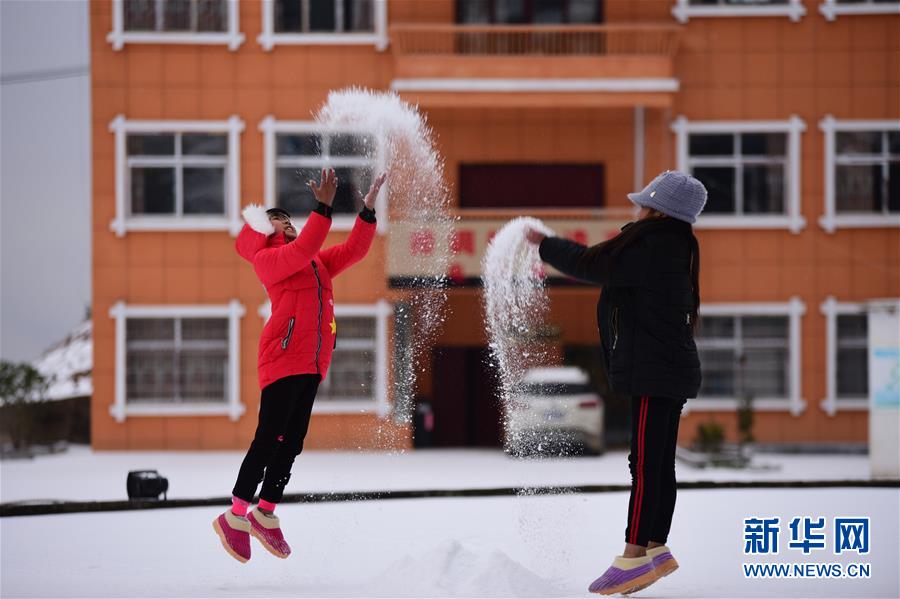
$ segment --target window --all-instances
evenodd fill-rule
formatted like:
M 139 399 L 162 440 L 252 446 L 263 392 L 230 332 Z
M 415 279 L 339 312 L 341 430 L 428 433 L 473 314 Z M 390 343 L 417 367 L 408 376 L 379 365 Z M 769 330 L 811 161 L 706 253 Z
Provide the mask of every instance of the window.
M 374 397 L 375 369 L 375 358 L 377 351 L 377 337 L 376 332 L 377 320 L 375 316 L 336 316 L 338 337 L 328 375 L 321 383 L 317 399 L 324 401 L 372 401 Z
M 382 155 L 380 141 L 372 134 L 353 130 L 335 131 L 311 122 L 277 122 L 268 117 L 261 126 L 266 138 L 266 176 L 265 187 L 266 205 L 282 207 L 295 216 L 303 218 L 316 207 L 317 202 L 307 183 L 311 179 L 318 181 L 323 168 L 334 168 L 340 181 L 333 205 L 334 212 L 332 226 L 333 230 L 349 230 L 355 221 L 356 215 L 362 207 L 362 198 L 366 194 L 376 172 L 383 170 L 380 160 Z M 386 213 L 382 199 L 387 193 L 382 191 L 375 210 Z M 386 223 L 387 217 L 378 218 L 380 229 Z
M 800 134 L 806 127 L 797 116 L 786 122 L 689 122 L 680 116 L 673 125 L 677 138 L 679 170 L 688 171 L 705 184 L 709 193 L 706 207 L 696 224 L 702 228 L 787 228 L 796 233 L 806 225 L 800 213 Z
M 900 226 L 900 121 L 838 121 L 829 115 L 821 121 L 820 128 L 825 132 L 825 213 L 819 222 L 829 233 L 840 227 L 891 227 Z
M 258 40 L 265 50 L 270 50 L 277 44 L 371 44 L 381 51 L 387 47 L 387 0 L 263 0 L 261 4 L 263 28 Z
M 374 304 L 335 305 L 335 316 L 337 331 L 336 344 L 327 376 L 320 384 L 313 413 L 350 413 L 373 412 L 382 417 L 388 416 L 389 410 L 387 385 L 388 319 L 394 311 L 387 302 L 380 301 Z M 268 320 L 271 314 L 271 305 L 268 301 L 259 308 L 259 315 Z
M 226 44 L 233 51 L 243 42 L 244 36 L 239 33 L 237 0 L 114 0 L 112 5 L 113 15 L 113 31 L 106 37 L 116 51 L 128 43 Z
M 701 320 L 698 347 L 703 368 L 703 384 L 700 394 L 705 397 L 723 397 L 786 398 L 788 386 L 788 318 L 784 316 L 703 316 Z
M 126 400 L 128 404 L 146 402 L 225 402 L 227 390 L 228 343 L 228 322 L 226 318 L 129 318 L 126 322 Z
M 458 0 L 456 4 L 457 8 L 457 22 L 463 24 L 580 24 L 601 23 L 603 19 L 603 0 Z
M 239 400 L 239 319 L 244 313 L 243 308 L 236 300 L 225 306 L 131 306 L 120 302 L 111 309 L 110 314 L 116 321 L 116 366 L 115 401 L 110 411 L 119 422 L 132 415 L 229 415 L 234 421 L 245 411 Z
M 697 410 L 730 410 L 736 408 L 740 399 L 747 396 L 753 396 L 755 409 L 768 410 L 788 410 L 795 416 L 804 410 L 805 404 L 800 394 L 800 319 L 805 311 L 804 303 L 795 298 L 786 303 L 756 304 L 706 304 L 701 306 L 701 322 L 696 340 L 702 368 L 702 385 L 698 399 L 689 402 Z
M 374 19 L 375 0 L 274 0 L 274 29 L 276 33 L 347 32 L 363 32 L 374 33 L 375 28 Z
M 690 18 L 703 17 L 756 17 L 787 16 L 793 21 L 797 21 L 807 13 L 801 0 L 677 0 L 671 12 L 680 23 L 687 22 Z
M 838 410 L 849 410 L 868 409 L 868 315 L 864 304 L 856 303 L 840 303 L 830 296 L 821 306 L 821 312 L 826 316 L 826 364 L 827 368 L 826 397 L 821 403 L 822 408 L 830 415 L 834 415 Z
M 864 314 L 844 314 L 837 316 L 837 392 L 838 398 L 865 398 L 868 394 L 868 317 Z
M 900 1 L 894 0 L 825 0 L 819 7 L 820 12 L 830 21 L 835 20 L 838 15 L 852 15 L 857 14 L 861 15 L 882 14 L 900 14 Z
M 127 121 L 118 116 L 111 127 L 116 136 L 116 215 L 111 228 L 120 236 L 129 230 L 157 230 L 178 229 L 229 230 L 235 235 L 240 229 L 237 206 L 239 189 L 239 134 L 244 124 L 235 117 L 226 122 L 165 122 Z

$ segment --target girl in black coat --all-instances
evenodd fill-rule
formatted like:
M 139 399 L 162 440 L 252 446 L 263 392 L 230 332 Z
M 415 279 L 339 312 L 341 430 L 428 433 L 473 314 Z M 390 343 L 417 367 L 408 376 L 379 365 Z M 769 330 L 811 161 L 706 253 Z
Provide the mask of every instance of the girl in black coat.
M 526 234 L 530 242 L 539 244 L 541 259 L 569 276 L 604 286 L 596 311 L 603 352 L 603 366 L 612 391 L 632 397 L 632 435 L 629 462 L 632 478 L 624 555 L 616 557 L 611 567 L 589 587 L 591 592 L 602 594 L 629 593 L 645 587 L 679 567 L 666 544 L 676 499 L 675 452 L 680 414 L 687 399 L 696 397 L 700 387 L 700 365 L 693 334 L 698 321 L 699 295 L 699 246 L 691 226 L 705 205 L 707 193 L 701 182 L 684 173 L 669 170 L 656 178 L 643 191 L 628 195 L 641 208 L 639 221 L 627 224 L 615 238 L 590 248 L 561 238 L 547 237 L 533 229 Z

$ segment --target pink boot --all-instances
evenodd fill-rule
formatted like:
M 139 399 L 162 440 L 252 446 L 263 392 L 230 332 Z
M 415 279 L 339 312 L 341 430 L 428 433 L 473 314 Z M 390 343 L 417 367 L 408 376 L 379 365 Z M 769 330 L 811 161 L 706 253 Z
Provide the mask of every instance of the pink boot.
M 213 527 L 219 537 L 224 548 L 229 554 L 240 562 L 245 563 L 250 559 L 251 555 L 249 536 L 251 525 L 247 518 L 236 516 L 230 509 L 218 516 L 213 522 Z
M 284 559 L 290 555 L 291 550 L 288 544 L 285 540 L 281 531 L 279 518 L 273 514 L 268 516 L 255 508 L 248 514 L 248 518 L 251 528 L 251 534 L 258 539 L 265 549 L 277 557 Z

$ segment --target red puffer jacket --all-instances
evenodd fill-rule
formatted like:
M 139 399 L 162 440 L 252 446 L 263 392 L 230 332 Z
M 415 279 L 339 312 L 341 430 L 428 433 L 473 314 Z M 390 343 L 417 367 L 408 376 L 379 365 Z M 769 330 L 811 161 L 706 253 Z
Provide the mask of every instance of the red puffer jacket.
M 324 378 L 329 368 L 336 339 L 332 278 L 365 257 L 374 238 L 376 225 L 358 218 L 346 242 L 320 251 L 331 226 L 331 219 L 313 211 L 295 240 L 288 243 L 283 233 L 277 234 L 263 207 L 250 204 L 242 213 L 246 223 L 236 239 L 236 249 L 243 258 L 251 262 L 271 301 L 272 312 L 260 339 L 258 353 L 258 376 L 261 389 L 279 379 L 296 374 L 319 374 Z

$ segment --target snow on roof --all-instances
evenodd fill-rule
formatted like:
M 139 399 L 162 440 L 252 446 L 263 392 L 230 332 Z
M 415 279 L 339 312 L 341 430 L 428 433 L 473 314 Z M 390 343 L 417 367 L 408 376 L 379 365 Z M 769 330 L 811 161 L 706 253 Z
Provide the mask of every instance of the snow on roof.
M 62 340 L 47 350 L 31 364 L 51 381 L 47 394 L 47 399 L 58 400 L 92 395 L 92 320 L 87 320 L 81 323 Z
M 588 375 L 582 369 L 575 367 L 542 367 L 529 369 L 522 379 L 524 383 L 556 383 L 583 384 L 589 381 Z

